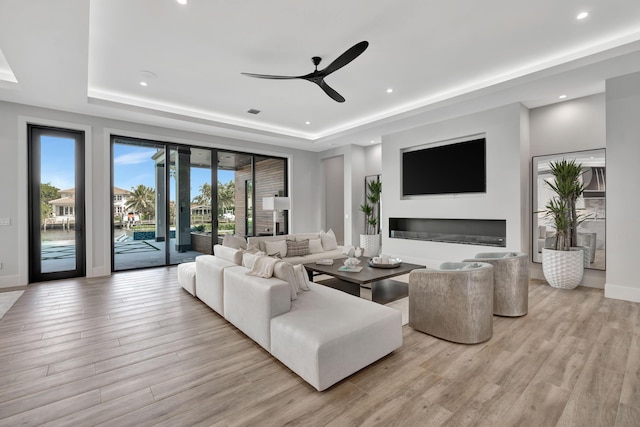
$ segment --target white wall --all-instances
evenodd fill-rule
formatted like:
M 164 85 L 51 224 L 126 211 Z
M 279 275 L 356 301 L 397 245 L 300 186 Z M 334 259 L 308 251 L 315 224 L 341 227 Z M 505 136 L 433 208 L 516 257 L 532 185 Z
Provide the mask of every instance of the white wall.
M 110 275 L 110 163 L 109 134 L 113 132 L 123 135 L 208 147 L 215 147 L 261 154 L 288 157 L 290 167 L 289 194 L 292 199 L 292 207 L 290 215 L 290 231 L 297 232 L 320 229 L 320 196 L 317 191 L 308 191 L 317 187 L 320 166 L 316 153 L 201 134 L 83 115 L 16 104 L 0 102 L 0 145 L 2 152 L 0 159 L 0 218 L 10 218 L 11 226 L 0 226 L 0 263 L 0 288 L 27 284 L 28 277 L 27 218 L 26 193 L 27 183 L 26 122 L 86 128 L 92 132 L 87 139 L 89 157 L 86 165 L 87 175 L 87 193 L 91 196 L 87 200 L 86 212 L 88 229 L 87 242 L 95 242 L 88 251 L 87 276 Z
M 364 184 L 366 157 L 366 152 L 364 147 L 356 145 L 346 145 L 319 153 L 319 161 L 341 155 L 344 159 L 344 245 L 351 246 L 359 246 L 359 235 L 364 231 L 364 216 L 358 207 L 364 202 Z M 321 179 L 326 184 L 326 176 Z
M 640 199 L 638 190 L 640 182 L 640 73 L 635 73 L 606 81 L 606 86 L 607 184 L 607 269 L 605 291 L 607 297 L 640 302 L 640 283 L 638 269 L 640 233 Z
M 523 240 L 522 228 L 526 222 L 522 216 L 522 205 L 528 196 L 528 182 L 521 170 L 524 158 L 528 156 L 528 141 L 523 139 L 528 125 L 523 108 L 519 103 L 423 126 L 383 137 L 382 150 L 382 175 L 383 179 L 382 208 L 384 229 L 390 217 L 489 219 L 505 219 L 507 223 L 507 248 L 501 248 L 433 242 L 415 241 L 389 238 L 387 232 L 383 236 L 383 251 L 410 261 L 433 267 L 444 261 L 457 261 L 474 256 L 478 252 L 494 251 L 498 250 L 517 251 L 525 250 L 528 242 Z M 409 200 L 401 200 L 400 149 L 482 133 L 486 134 L 487 176 L 487 192 L 483 194 L 471 194 L 426 196 Z M 521 153 L 524 149 L 526 156 Z
M 365 176 L 381 174 L 382 170 L 382 144 L 374 144 L 376 145 L 367 146 L 365 150 Z
M 605 123 L 606 117 L 605 94 L 599 94 L 554 104 L 530 110 L 530 142 L 531 156 L 537 156 L 602 148 L 607 146 L 606 128 Z M 585 269 L 581 285 L 599 288 L 604 288 L 606 272 L 601 270 Z M 531 263 L 530 273 L 532 278 L 544 279 L 541 263 Z M 611 163 L 607 149 L 607 176 Z M 527 169 L 531 175 L 531 158 Z M 607 218 L 607 231 L 609 231 L 610 218 Z M 607 191 L 607 205 L 609 202 L 609 185 Z M 531 226 L 529 226 L 529 242 L 531 238 Z M 609 240 L 607 235 L 607 255 L 609 252 L 608 248 Z M 610 260 L 607 256 L 607 268 Z M 531 243 L 527 252 L 531 251 Z

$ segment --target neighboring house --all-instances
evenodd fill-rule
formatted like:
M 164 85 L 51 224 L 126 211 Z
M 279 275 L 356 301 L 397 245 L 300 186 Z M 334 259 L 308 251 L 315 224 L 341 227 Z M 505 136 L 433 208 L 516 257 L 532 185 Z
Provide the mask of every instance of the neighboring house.
M 75 188 L 69 188 L 71 189 L 59 190 L 60 198 L 49 201 L 49 203 L 52 207 L 53 217 L 75 217 L 75 213 L 74 209 L 75 203 Z M 127 213 L 126 203 L 131 192 L 114 186 L 113 191 L 113 196 L 114 216 L 120 216 Z
M 114 216 L 121 216 L 128 213 L 128 209 L 126 207 L 127 201 L 132 192 L 113 186 L 113 207 L 114 211 L 113 212 Z
M 75 217 L 75 212 L 74 208 L 75 204 L 75 188 L 70 189 L 63 190 L 59 190 L 60 198 L 49 201 L 49 203 L 52 207 L 53 217 Z
M 191 216 L 206 217 L 211 217 L 211 207 L 210 205 L 206 205 L 192 204 L 190 210 L 191 208 Z

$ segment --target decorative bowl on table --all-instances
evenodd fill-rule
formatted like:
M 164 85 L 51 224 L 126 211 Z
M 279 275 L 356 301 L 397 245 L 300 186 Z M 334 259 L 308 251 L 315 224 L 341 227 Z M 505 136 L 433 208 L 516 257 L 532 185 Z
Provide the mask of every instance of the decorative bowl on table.
M 369 266 L 377 268 L 393 268 L 397 267 L 402 264 L 402 259 L 395 257 L 372 257 L 369 261 Z

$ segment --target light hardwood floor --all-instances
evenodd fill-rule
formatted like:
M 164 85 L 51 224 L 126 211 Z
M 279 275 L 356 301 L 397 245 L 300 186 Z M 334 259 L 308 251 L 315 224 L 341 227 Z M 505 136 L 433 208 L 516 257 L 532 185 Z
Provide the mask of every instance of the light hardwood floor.
M 0 322 L 0 425 L 111 425 L 115 426 L 176 425 L 289 425 L 526 426 L 640 426 L 640 304 L 605 299 L 601 290 L 582 288 L 571 291 L 553 289 L 539 281 L 530 283 L 529 315 L 521 318 L 494 318 L 494 336 L 486 343 L 468 346 L 449 343 L 404 327 L 402 348 L 320 394 L 197 299 L 190 296 L 177 284 L 175 267 L 115 274 L 111 277 L 50 282 L 30 286 Z

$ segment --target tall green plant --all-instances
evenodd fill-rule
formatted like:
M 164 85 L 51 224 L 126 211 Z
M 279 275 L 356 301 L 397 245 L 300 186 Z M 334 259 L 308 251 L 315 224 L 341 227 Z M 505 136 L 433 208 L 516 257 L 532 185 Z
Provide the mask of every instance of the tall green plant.
M 378 233 L 379 213 L 379 206 L 382 184 L 379 178 L 372 180 L 366 183 L 365 194 L 365 203 L 360 206 L 360 210 L 365 214 L 365 234 L 373 235 Z
M 553 182 L 547 181 L 547 185 L 557 194 L 545 207 L 545 217 L 552 219 L 557 232 L 556 237 L 555 249 L 567 251 L 573 246 L 577 246 L 577 231 L 578 225 L 586 219 L 586 215 L 579 215 L 576 208 L 576 201 L 582 194 L 584 190 L 584 185 L 580 179 L 583 172 L 581 164 L 576 163 L 575 160 L 569 160 L 564 159 L 550 163 L 550 167 L 551 173 L 554 178 Z

